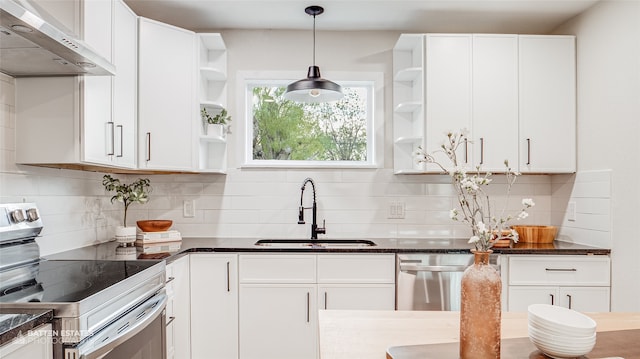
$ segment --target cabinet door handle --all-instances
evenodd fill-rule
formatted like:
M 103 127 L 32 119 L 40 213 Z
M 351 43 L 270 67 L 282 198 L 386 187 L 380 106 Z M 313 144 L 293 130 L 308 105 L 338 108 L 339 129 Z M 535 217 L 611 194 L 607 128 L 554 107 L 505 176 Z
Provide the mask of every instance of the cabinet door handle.
M 107 132 L 110 134 L 110 140 L 107 141 L 110 146 L 107 148 L 106 155 L 110 156 L 114 155 L 115 149 L 115 140 L 114 135 L 115 137 L 114 126 L 114 122 L 110 121 L 111 122 L 107 122 L 107 126 L 109 126 L 111 130 Z
M 527 143 L 527 160 L 526 165 L 530 165 L 531 163 L 531 142 L 530 138 L 528 138 L 526 139 Z
M 306 299 L 306 322 L 309 323 L 310 321 L 310 292 L 307 292 Z
M 545 268 L 545 271 L 549 271 L 564 272 L 575 272 L 578 270 L 575 268 Z
M 175 281 L 175 277 L 171 276 L 166 280 L 165 284 L 167 284 L 173 281 L 174 279 Z
M 465 148 L 464 152 L 465 150 L 464 156 L 465 154 L 465 163 L 468 163 L 468 139 L 465 138 Z
M 550 294 L 551 300 L 551 305 L 554 305 L 554 295 L 552 294 Z
M 230 292 L 230 263 L 228 260 L 226 263 L 226 276 L 227 292 Z
M 166 327 L 168 327 L 175 319 L 175 317 L 172 316 L 168 318 L 170 319 L 166 322 Z
M 146 134 L 146 139 L 147 145 L 146 161 L 150 161 L 151 159 L 151 134 L 152 133 L 148 132 Z
M 328 305 L 327 301 L 328 297 L 328 295 L 326 291 L 324 293 L 324 309 L 326 310 Z
M 167 320 L 167 324 L 165 326 L 167 327 L 172 324 L 175 319 L 176 321 L 176 317 L 169 317 L 169 320 Z
M 480 159 L 479 164 L 483 164 L 484 154 L 484 138 L 480 138 Z
M 120 137 L 120 147 L 119 154 L 115 157 L 123 157 L 123 125 L 117 125 L 118 129 L 119 127 Z
M 568 301 L 568 308 L 571 309 L 572 309 L 572 296 L 568 294 L 567 293 Z

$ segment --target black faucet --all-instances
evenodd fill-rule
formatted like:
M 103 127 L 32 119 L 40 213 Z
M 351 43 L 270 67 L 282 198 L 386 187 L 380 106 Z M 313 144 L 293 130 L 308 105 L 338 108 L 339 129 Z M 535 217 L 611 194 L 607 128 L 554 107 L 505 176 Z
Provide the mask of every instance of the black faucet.
M 326 232 L 325 222 L 323 219 L 323 227 L 318 227 L 317 222 L 317 214 L 316 195 L 316 191 L 314 181 L 310 178 L 306 178 L 303 183 L 301 189 L 301 194 L 299 212 L 298 224 L 305 224 L 304 217 L 304 209 L 312 209 L 311 239 L 318 239 L 318 234 L 325 234 Z M 305 188 L 307 183 L 311 183 L 312 188 L 313 192 L 313 202 L 312 207 L 303 207 L 303 197 Z

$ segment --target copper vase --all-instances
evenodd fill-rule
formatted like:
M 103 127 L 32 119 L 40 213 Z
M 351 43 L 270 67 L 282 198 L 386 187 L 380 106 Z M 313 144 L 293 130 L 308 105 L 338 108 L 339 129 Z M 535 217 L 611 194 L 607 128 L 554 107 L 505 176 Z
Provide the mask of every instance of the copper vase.
M 499 272 L 489 264 L 489 257 L 492 251 L 472 251 L 474 255 L 474 264 L 466 269 L 462 276 L 461 291 L 460 336 L 460 359 L 500 359 L 501 297 L 501 280 Z

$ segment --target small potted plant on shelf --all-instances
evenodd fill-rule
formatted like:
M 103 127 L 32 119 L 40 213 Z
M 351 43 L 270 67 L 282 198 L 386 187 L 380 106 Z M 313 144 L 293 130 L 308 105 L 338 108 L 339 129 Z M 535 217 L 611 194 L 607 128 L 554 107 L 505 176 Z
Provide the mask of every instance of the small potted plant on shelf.
M 222 108 L 218 113 L 213 116 L 208 113 L 207 109 L 203 107 L 201 110 L 201 116 L 204 122 L 207 136 L 224 138 L 227 132 L 228 132 L 227 123 L 233 119 L 228 114 L 226 109 Z
M 136 227 L 127 227 L 127 212 L 130 205 L 137 202 L 143 204 L 148 201 L 148 196 L 151 191 L 150 180 L 146 178 L 140 178 L 130 184 L 124 184 L 118 179 L 107 174 L 103 176 L 102 184 L 108 192 L 116 192 L 111 198 L 111 204 L 115 201 L 123 203 L 124 207 L 124 215 L 122 225 L 117 227 L 115 237 L 117 242 L 126 243 L 130 243 L 135 241 L 136 235 Z

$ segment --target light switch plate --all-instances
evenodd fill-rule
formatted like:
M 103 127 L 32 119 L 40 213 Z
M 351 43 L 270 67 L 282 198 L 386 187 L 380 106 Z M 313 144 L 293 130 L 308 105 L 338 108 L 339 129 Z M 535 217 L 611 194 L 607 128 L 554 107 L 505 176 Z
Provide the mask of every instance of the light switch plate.
M 191 218 L 195 217 L 195 200 L 184 200 L 183 203 L 183 217 L 187 218 Z
M 404 219 L 405 217 L 405 202 L 399 201 L 390 201 L 389 204 L 388 219 Z
M 567 220 L 570 221 L 576 221 L 576 202 L 569 202 L 567 208 Z

